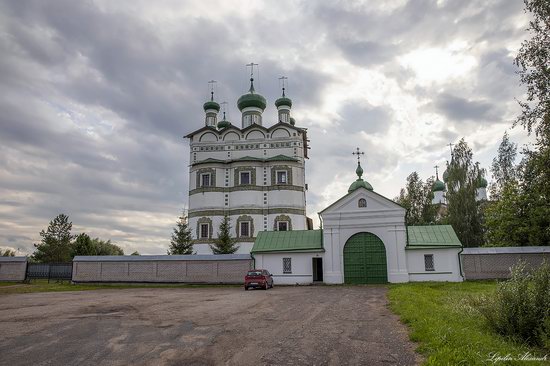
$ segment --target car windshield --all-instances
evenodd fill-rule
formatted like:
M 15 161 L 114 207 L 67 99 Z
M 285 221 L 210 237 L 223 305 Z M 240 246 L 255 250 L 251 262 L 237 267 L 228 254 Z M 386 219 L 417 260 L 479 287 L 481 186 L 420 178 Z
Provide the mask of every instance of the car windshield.
M 262 272 L 260 271 L 250 271 L 246 274 L 249 276 L 261 276 L 262 274 Z

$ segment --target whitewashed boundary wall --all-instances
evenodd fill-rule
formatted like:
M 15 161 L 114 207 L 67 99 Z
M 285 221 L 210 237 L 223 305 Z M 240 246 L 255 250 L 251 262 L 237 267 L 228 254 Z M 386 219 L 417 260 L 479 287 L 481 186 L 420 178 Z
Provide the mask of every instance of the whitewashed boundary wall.
M 495 279 L 505 279 L 510 277 L 510 269 L 520 261 L 526 262 L 528 266 L 533 267 L 540 266 L 544 259 L 550 261 L 550 246 L 541 246 L 539 247 L 497 247 L 475 248 L 465 248 L 461 254 L 461 258 L 463 273 L 466 280 Z
M 107 256 L 76 256 L 73 261 L 73 282 L 125 282 L 148 283 L 199 283 L 222 284 L 240 284 L 244 282 L 244 277 L 247 271 L 253 268 L 253 261 L 249 254 L 229 254 L 227 255 L 197 255 Z
M 27 264 L 27 258 L 22 256 L 17 257 L 0 257 L 0 281 L 24 281 L 25 279 Z

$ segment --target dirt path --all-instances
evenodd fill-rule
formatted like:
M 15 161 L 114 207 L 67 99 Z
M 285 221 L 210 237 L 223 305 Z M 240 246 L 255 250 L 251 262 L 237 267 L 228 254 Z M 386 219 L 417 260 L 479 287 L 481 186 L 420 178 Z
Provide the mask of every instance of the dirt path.
M 106 290 L 97 291 L 8 295 L 0 297 L 0 347 L 1 363 L 13 366 L 32 364 L 71 365 L 128 365 L 330 365 L 415 365 L 420 360 L 413 350 L 415 346 L 408 341 L 407 330 L 387 308 L 386 287 L 276 287 L 268 291 L 244 291 L 238 288 L 150 289 Z

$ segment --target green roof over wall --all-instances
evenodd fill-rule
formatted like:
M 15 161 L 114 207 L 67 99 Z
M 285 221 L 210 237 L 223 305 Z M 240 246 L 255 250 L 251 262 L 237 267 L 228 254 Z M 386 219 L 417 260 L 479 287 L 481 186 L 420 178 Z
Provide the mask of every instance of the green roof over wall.
M 322 230 L 296 230 L 294 231 L 262 231 L 258 233 L 251 252 L 256 253 L 283 252 L 303 252 L 324 251 L 322 244 Z
M 408 238 L 408 242 L 407 249 L 439 248 L 462 247 L 462 246 L 458 238 L 451 225 L 430 225 L 426 226 L 407 226 Z

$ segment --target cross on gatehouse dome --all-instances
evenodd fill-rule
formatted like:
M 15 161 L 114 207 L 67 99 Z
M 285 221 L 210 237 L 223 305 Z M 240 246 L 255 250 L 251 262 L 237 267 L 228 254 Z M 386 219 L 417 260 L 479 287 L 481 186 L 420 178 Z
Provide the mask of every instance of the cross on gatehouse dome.
M 359 147 L 357 147 L 355 152 L 352 153 L 352 155 L 357 155 L 357 164 L 356 173 L 358 177 L 358 179 L 354 182 L 352 184 L 348 190 L 349 193 L 356 190 L 357 189 L 362 187 L 368 190 L 372 191 L 374 189 L 373 188 L 370 183 L 369 183 L 361 178 L 364 172 L 362 168 L 360 163 L 360 159 L 361 155 L 365 155 L 365 153 L 361 151 L 360 151 Z

